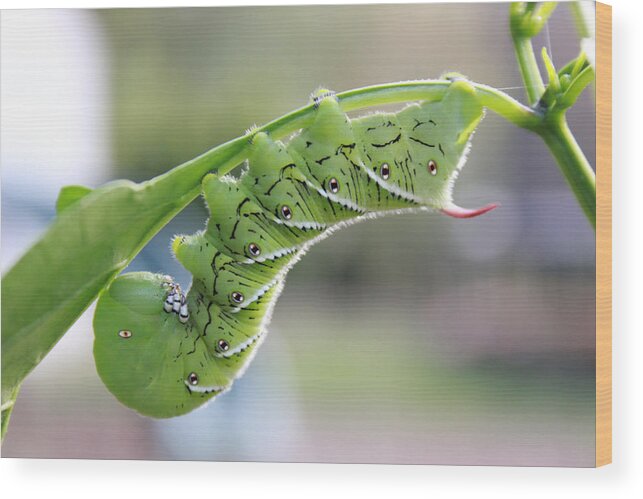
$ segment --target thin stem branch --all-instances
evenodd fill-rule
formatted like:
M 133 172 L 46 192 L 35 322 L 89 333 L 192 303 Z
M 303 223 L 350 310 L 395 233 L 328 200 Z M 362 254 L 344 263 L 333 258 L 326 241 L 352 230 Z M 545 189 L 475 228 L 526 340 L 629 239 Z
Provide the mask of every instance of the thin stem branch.
M 531 39 L 539 33 L 557 6 L 557 2 L 546 2 L 539 4 L 531 2 L 513 2 L 510 7 L 510 28 L 516 56 L 523 81 L 525 85 L 529 104 L 533 106 L 537 103 L 545 92 L 545 86 L 538 65 Z
M 545 86 L 539 70 L 531 39 L 538 34 L 556 7 L 556 2 L 545 2 L 540 4 L 521 2 L 513 2 L 510 7 L 510 25 L 514 48 L 530 105 L 542 111 L 542 125 L 535 130 L 546 143 L 591 225 L 595 228 L 595 216 L 596 198 L 595 175 L 584 154 L 578 145 L 566 122 L 565 111 L 574 104 L 582 91 L 594 78 L 594 73 L 591 67 L 586 67 L 575 75 L 574 70 L 578 71 L 585 63 L 582 55 L 569 63 L 561 71 L 557 72 L 543 49 L 543 57 L 549 76 L 549 86 Z M 577 13 L 582 15 L 581 7 L 577 5 Z M 564 79 L 564 86 L 560 85 Z
M 7 430 L 14 405 L 19 390 L 19 386 L 13 389 L 11 393 L 11 397 L 6 401 L 2 401 L 1 412 L 0 437 L 3 440 Z
M 596 186 L 595 175 L 588 161 L 569 128 L 564 114 L 560 113 L 546 120 L 546 125 L 538 132 L 549 148 L 558 163 L 559 167 L 591 225 L 595 230 L 596 208 Z
M 377 106 L 415 101 L 425 101 L 440 100 L 452 82 L 449 80 L 423 80 L 368 86 L 336 94 L 342 109 L 346 112 Z M 149 181 L 163 181 L 175 186 L 175 192 L 185 192 L 186 199 L 192 200 L 198 195 L 200 185 L 186 185 L 196 176 L 203 176 L 212 170 L 224 175 L 247 158 L 247 148 L 248 136 L 242 136 L 221 145 Z M 522 104 L 505 93 L 489 86 L 471 82 L 479 97 L 481 104 L 519 127 L 534 130 L 542 124 L 542 114 Z M 266 132 L 276 138 L 282 138 L 309 124 L 313 117 L 314 105 L 310 104 L 294 111 L 255 129 L 255 132 Z
M 536 104 L 545 92 L 545 86 L 542 79 L 530 38 L 520 37 L 514 37 L 514 47 L 519 66 L 520 71 L 524 82 L 529 104 L 532 106 Z

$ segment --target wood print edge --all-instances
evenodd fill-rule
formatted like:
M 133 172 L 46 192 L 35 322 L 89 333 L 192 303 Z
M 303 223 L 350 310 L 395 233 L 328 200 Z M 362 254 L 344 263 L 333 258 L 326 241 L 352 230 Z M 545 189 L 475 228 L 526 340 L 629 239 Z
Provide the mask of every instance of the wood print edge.
M 611 221 L 612 217 L 612 21 L 612 9 L 609 5 L 596 2 L 596 155 L 597 201 L 596 250 L 596 440 L 595 452 L 597 467 L 612 463 L 612 288 L 612 237 Z

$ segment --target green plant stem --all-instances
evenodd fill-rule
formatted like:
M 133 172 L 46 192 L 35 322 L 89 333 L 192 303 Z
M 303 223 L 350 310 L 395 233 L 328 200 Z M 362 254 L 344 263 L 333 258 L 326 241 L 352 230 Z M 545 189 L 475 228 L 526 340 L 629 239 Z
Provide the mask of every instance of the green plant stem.
M 3 438 L 6 433 L 10 419 L 13 406 L 13 402 L 15 402 L 15 399 L 13 399 L 11 405 L 7 407 L 2 409 L 1 418 L 1 433 Z
M 547 118 L 542 129 L 537 132 L 548 146 L 567 182 L 591 225 L 595 230 L 596 208 L 596 191 L 595 174 L 569 128 L 564 113 L 559 113 Z
M 555 2 L 546 2 L 537 6 L 531 3 L 515 2 L 510 5 L 510 26 L 514 48 L 530 106 L 542 113 L 542 124 L 532 130 L 539 134 L 550 150 L 583 211 L 591 225 L 595 230 L 596 206 L 596 198 L 595 175 L 587 159 L 577 143 L 567 124 L 564 112 L 574 104 L 581 93 L 594 78 L 594 73 L 591 67 L 584 68 L 569 85 L 564 93 L 560 95 L 560 81 L 558 77 L 576 67 L 578 60 L 572 61 L 557 73 L 549 60 L 550 86 L 545 88 L 533 48 L 532 38 L 538 34 L 555 8 Z M 576 5 L 577 13 L 582 20 L 581 6 Z
M 355 111 L 369 107 L 417 101 L 439 100 L 451 84 L 451 80 L 426 80 L 394 83 L 364 87 L 336 94 L 342 109 L 346 112 Z M 170 183 L 179 182 L 178 189 L 182 190 L 181 178 L 191 178 L 195 174 L 201 177 L 211 171 L 224 174 L 246 159 L 248 138 L 242 136 L 221 145 L 153 179 L 149 182 L 165 181 Z M 535 130 L 542 124 L 542 114 L 522 104 L 505 93 L 486 85 L 471 82 L 477 93 L 482 105 L 519 127 Z M 256 132 L 266 132 L 277 138 L 282 138 L 308 125 L 313 116 L 314 105 L 310 104 L 257 128 Z M 200 184 L 196 184 L 188 192 L 193 200 L 200 191 Z
M 19 386 L 14 388 L 13 392 L 9 398 L 6 402 L 3 400 L 1 408 L 1 434 L 3 439 L 7 429 L 11 415 L 19 389 Z
M 514 36 L 514 47 L 520 70 L 528 99 L 529 104 L 533 106 L 537 103 L 545 91 L 545 86 L 539 70 L 536 58 L 530 38 L 526 38 L 521 36 Z

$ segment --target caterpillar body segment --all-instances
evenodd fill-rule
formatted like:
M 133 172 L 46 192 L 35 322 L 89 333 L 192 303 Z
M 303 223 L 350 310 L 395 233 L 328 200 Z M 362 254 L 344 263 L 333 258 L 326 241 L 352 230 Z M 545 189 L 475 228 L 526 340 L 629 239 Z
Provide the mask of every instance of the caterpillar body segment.
M 396 113 L 380 113 L 349 119 L 331 92 L 323 91 L 313 97 L 316 107 L 314 121 L 284 145 L 264 133 L 250 132 L 248 166 L 239 178 L 207 174 L 201 187 L 211 215 L 204 230 L 193 235 L 175 236 L 171 247 L 178 260 L 194 277 L 187 295 L 169 277 L 145 272 L 123 274 L 100 296 L 94 321 L 95 337 L 94 351 L 98 372 L 110 391 L 123 403 L 145 415 L 162 418 L 183 415 L 229 389 L 234 380 L 243 373 L 265 336 L 271 313 L 287 273 L 311 245 L 345 224 L 382 212 L 429 208 L 459 217 L 474 216 L 490 209 L 464 210 L 452 204 L 452 186 L 468 149 L 469 139 L 484 113 L 468 84 L 456 80 L 442 100 L 411 105 Z

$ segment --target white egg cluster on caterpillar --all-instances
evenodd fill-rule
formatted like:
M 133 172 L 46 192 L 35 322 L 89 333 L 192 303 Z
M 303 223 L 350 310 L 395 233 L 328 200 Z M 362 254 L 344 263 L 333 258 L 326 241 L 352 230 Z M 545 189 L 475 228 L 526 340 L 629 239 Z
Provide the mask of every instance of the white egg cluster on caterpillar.
M 187 413 L 228 389 L 244 371 L 264 337 L 271 313 L 287 272 L 308 247 L 337 228 L 378 213 L 429 208 L 463 219 L 487 212 L 496 205 L 468 211 L 452 204 L 452 184 L 464 162 L 471 135 L 484 114 L 472 88 L 465 81 L 455 81 L 441 100 L 410 105 L 396 113 L 377 113 L 349 120 L 332 94 L 322 92 L 315 97 L 316 111 L 312 123 L 286 144 L 273 140 L 264 133 L 249 134 L 248 167 L 238 179 L 210 174 L 202 180 L 203 193 L 211 214 L 205 230 L 191 236 L 176 236 L 172 246 L 177 258 L 194 277 L 187 296 L 169 277 L 145 272 L 123 274 L 100 296 L 94 321 L 95 337 L 94 353 L 99 374 L 112 393 L 126 405 L 148 416 L 171 417 Z

